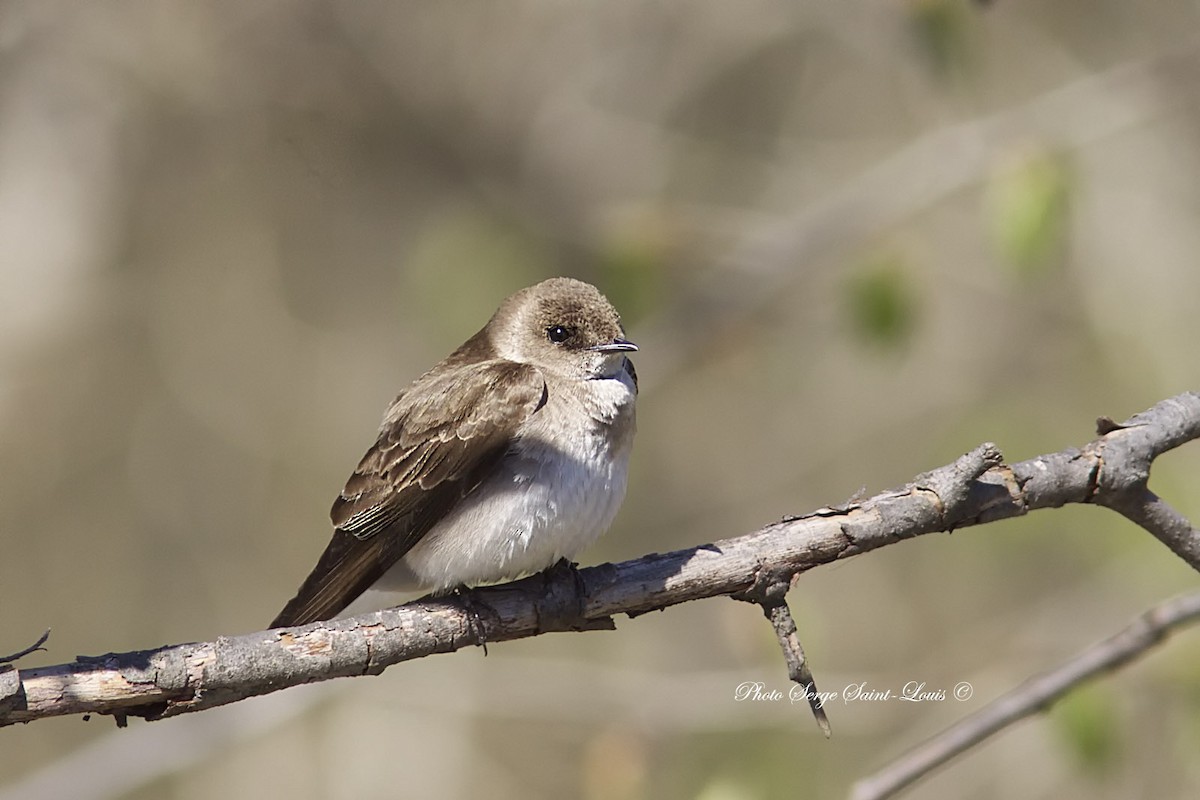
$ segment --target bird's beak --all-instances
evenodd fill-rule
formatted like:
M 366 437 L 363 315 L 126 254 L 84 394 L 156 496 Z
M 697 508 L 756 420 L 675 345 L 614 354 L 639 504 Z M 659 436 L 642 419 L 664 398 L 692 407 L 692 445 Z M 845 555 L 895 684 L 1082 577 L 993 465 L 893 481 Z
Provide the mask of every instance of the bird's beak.
M 629 341 L 622 338 L 616 338 L 612 342 L 596 345 L 586 348 L 590 351 L 605 353 L 624 352 L 634 352 L 638 351 L 637 345 Z

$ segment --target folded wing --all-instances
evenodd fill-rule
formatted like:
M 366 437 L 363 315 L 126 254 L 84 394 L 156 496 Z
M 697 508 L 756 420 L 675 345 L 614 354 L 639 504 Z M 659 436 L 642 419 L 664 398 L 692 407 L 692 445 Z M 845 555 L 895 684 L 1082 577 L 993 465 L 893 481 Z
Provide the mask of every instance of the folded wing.
M 433 371 L 420 379 L 396 399 L 386 415 L 377 441 L 366 453 L 330 511 L 335 533 L 318 563 L 294 597 L 272 623 L 272 628 L 304 624 L 334 616 L 374 583 L 492 471 L 508 449 L 521 425 L 546 402 L 546 385 L 540 373 L 532 366 L 499 359 Z

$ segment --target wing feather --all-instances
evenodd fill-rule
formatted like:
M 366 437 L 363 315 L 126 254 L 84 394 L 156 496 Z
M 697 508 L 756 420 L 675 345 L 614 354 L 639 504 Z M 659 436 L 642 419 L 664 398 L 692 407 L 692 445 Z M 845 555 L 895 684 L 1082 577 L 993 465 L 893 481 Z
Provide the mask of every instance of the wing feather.
M 546 385 L 540 373 L 533 366 L 497 359 L 469 364 L 445 365 L 426 374 L 395 400 L 386 415 L 376 442 L 366 453 L 330 510 L 335 532 L 323 555 L 296 595 L 271 624 L 271 628 L 304 624 L 335 615 L 375 582 L 493 470 L 508 448 L 521 425 L 546 402 Z

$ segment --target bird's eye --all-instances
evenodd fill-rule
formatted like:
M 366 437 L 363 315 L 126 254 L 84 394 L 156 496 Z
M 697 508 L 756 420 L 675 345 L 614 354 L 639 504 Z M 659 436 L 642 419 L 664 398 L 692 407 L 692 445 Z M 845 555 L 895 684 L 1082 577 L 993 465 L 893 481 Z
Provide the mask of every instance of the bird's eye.
M 573 334 L 573 330 L 561 325 L 555 325 L 547 328 L 546 331 L 547 338 L 553 343 L 560 344 L 568 340 Z

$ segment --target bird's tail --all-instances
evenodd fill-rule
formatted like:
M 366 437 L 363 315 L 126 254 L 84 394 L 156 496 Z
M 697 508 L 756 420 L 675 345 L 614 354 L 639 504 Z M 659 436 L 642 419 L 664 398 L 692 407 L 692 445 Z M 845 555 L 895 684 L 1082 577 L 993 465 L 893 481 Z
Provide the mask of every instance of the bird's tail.
M 310 575 L 306 579 L 295 596 L 273 620 L 269 628 L 291 627 L 331 618 L 344 609 L 383 575 L 395 560 L 388 558 L 389 536 L 375 536 L 362 540 L 340 530 L 335 530 L 333 538 Z

